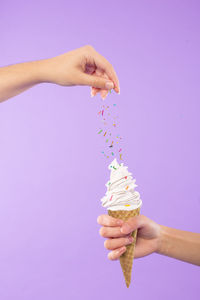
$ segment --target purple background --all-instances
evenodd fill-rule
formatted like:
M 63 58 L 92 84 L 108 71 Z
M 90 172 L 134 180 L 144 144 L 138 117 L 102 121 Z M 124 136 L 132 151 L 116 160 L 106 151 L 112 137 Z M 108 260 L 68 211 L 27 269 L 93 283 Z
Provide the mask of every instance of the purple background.
M 44 83 L 0 105 L 0 300 L 85 299 L 147 299 L 199 299 L 199 271 L 198 267 L 155 254 L 134 262 L 133 281 L 130 288 L 126 289 L 119 262 L 108 262 L 102 239 L 98 233 L 99 227 L 96 221 L 98 215 L 105 212 L 100 205 L 100 199 L 105 193 L 105 184 L 109 175 L 107 168 L 108 161 L 101 155 L 102 141 L 96 133 L 100 123 L 97 113 L 102 103 L 99 98 L 91 100 L 88 87 L 65 88 Z M 143 201 L 142 213 L 162 224 L 190 231 L 199 231 L 200 193 L 199 189 L 200 173 L 199 111 L 200 107 L 200 33 L 200 6 L 199 1 L 77 1 L 16 1 L 0 0 L 0 65 L 51 57 L 86 44 L 91 44 L 113 64 L 119 76 L 121 85 L 121 95 L 110 94 L 107 102 L 116 101 L 120 114 L 120 130 L 123 137 L 126 154 L 125 162 L 136 178 Z

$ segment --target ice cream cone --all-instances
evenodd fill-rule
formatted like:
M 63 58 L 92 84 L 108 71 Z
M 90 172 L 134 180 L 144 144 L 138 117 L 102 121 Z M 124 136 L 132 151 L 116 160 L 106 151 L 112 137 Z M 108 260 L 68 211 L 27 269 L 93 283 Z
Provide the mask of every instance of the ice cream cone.
M 132 265 L 133 265 L 134 251 L 136 242 L 137 230 L 134 230 L 132 234 L 133 239 L 134 239 L 132 244 L 126 246 L 127 250 L 126 251 L 120 258 L 120 262 L 121 266 L 124 276 L 127 288 L 128 287 L 129 287 L 131 281 Z M 138 209 L 130 210 L 120 210 L 116 211 L 108 210 L 108 214 L 113 217 L 121 220 L 126 221 L 130 218 L 136 216 L 140 214 L 140 208 L 136 208 Z

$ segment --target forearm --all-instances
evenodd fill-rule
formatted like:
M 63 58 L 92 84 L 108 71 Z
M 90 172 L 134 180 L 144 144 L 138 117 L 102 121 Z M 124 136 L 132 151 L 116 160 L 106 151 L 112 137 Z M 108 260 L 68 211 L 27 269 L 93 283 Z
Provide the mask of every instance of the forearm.
M 43 82 L 42 66 L 43 62 L 44 61 L 32 61 L 34 62 L 30 62 L 18 64 L 0 68 L 0 102 L 1 102 L 19 94 L 37 84 Z
M 200 266 L 200 234 L 184 231 L 179 230 L 163 226 L 160 226 L 161 230 L 160 243 L 158 253 L 161 254 L 174 258 Z

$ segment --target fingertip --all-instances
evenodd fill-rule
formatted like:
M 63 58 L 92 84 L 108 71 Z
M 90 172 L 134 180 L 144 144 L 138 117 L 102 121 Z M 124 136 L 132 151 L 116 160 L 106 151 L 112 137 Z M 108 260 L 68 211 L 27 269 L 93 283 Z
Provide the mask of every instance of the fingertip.
M 97 222 L 100 226 L 101 224 L 100 225 L 101 216 L 98 216 L 97 218 Z
M 120 229 L 121 233 L 126 234 L 130 233 L 131 231 L 131 227 L 128 225 L 130 224 L 124 223 Z

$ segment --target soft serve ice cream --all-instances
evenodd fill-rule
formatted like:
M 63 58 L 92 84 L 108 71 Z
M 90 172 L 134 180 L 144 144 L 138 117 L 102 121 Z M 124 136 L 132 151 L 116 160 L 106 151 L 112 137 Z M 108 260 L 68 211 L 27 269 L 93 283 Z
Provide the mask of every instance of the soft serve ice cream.
M 123 163 L 119 164 L 115 158 L 111 164 L 110 164 L 108 168 L 111 172 L 110 176 L 110 180 L 106 183 L 107 191 L 105 196 L 101 199 L 102 203 L 102 206 L 108 209 L 113 211 L 126 210 L 134 210 L 138 208 L 142 205 L 142 201 L 141 201 L 139 192 L 135 191 L 135 189 L 137 186 L 135 183 L 136 180 L 132 178 L 132 174 L 128 171 L 128 167 L 124 166 Z

